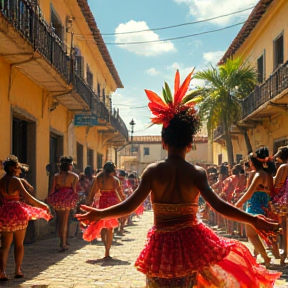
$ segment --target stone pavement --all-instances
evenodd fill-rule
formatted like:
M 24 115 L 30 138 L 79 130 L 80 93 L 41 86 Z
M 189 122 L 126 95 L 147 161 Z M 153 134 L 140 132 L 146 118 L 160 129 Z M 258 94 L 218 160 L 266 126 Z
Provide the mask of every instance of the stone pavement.
M 104 247 L 100 241 L 89 243 L 82 240 L 80 234 L 76 237 L 68 239 L 71 245 L 69 250 L 62 253 L 58 253 L 59 247 L 59 243 L 57 239 L 51 239 L 39 241 L 31 245 L 25 245 L 25 254 L 23 263 L 24 279 L 11 279 L 6 282 L 0 282 L 0 287 L 7 288 L 70 288 L 92 288 L 100 287 L 104 288 L 113 287 L 145 287 L 145 276 L 134 268 L 134 261 L 143 247 L 148 229 L 151 227 L 153 219 L 153 212 L 147 211 L 141 217 L 140 221 L 135 221 L 133 226 L 125 226 L 125 236 L 119 236 L 115 235 L 111 252 L 112 260 L 106 261 L 102 260 L 104 253 Z M 271 269 L 282 270 L 284 274 L 274 287 L 281 288 L 288 287 L 286 282 L 288 269 L 287 267 L 281 268 L 279 263 L 275 262 Z M 12 276 L 14 271 L 13 257 L 11 252 L 8 265 L 7 273 Z M 246 242 L 243 242 L 250 248 L 252 247 Z

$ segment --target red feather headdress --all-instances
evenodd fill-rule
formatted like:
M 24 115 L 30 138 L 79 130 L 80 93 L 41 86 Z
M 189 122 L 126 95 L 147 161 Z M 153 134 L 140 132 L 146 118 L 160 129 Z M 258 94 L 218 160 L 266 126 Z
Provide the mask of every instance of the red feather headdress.
M 172 97 L 171 91 L 166 81 L 162 90 L 163 98 L 159 97 L 155 92 L 148 90 L 144 90 L 149 100 L 148 106 L 155 117 L 151 118 L 153 124 L 163 124 L 163 128 L 167 128 L 171 119 L 175 116 L 174 115 L 182 112 L 187 111 L 192 114 L 196 114 L 196 111 L 194 107 L 196 103 L 195 101 L 191 101 L 193 98 L 190 93 L 186 94 L 194 71 L 194 68 L 191 74 L 190 72 L 180 87 L 180 77 L 179 70 L 176 71 L 174 85 L 174 97 Z

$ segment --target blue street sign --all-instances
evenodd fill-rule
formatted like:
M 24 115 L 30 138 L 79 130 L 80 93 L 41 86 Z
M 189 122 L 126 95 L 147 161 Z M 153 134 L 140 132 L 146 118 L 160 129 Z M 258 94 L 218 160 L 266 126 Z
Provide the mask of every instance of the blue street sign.
M 98 124 L 98 117 L 96 115 L 82 114 L 75 114 L 74 121 L 74 126 L 97 126 Z

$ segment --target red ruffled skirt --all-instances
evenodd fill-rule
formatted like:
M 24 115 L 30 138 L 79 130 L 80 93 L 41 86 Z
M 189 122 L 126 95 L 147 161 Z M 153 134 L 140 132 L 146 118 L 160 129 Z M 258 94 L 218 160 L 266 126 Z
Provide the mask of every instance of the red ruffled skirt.
M 83 235 L 83 239 L 90 242 L 91 241 L 97 238 L 101 238 L 101 230 L 104 228 L 114 228 L 118 227 L 119 223 L 118 224 L 118 219 L 114 218 L 110 219 L 102 219 L 98 221 L 96 221 L 92 223 L 84 230 Z M 101 194 L 99 201 L 94 201 L 93 206 L 97 205 L 97 208 L 102 209 L 115 205 L 121 202 L 116 191 L 112 190 L 113 191 L 103 190 L 102 189 Z
M 75 193 L 71 187 L 62 187 L 58 189 L 60 190 L 56 190 L 49 195 L 48 198 L 48 203 L 56 210 L 67 210 L 74 209 L 76 206 L 79 197 L 77 193 Z
M 13 232 L 19 230 L 25 229 L 28 225 L 28 221 L 43 218 L 48 221 L 53 217 L 45 210 L 40 208 L 31 206 L 23 202 L 19 201 L 5 201 L 5 199 L 0 207 L 0 232 Z
M 167 223 L 163 222 L 158 225 L 156 220 L 156 225 L 148 232 L 146 245 L 140 254 L 135 263 L 136 268 L 141 272 L 147 275 L 147 287 L 213 287 L 246 288 L 273 287 L 274 282 L 280 277 L 281 273 L 276 271 L 269 271 L 262 265 L 258 264 L 245 245 L 235 240 L 220 237 L 202 223 L 198 223 L 196 218 L 194 221 L 188 219 L 193 215 L 181 215 L 181 221 L 171 218 Z
M 142 215 L 144 211 L 144 207 L 142 203 L 135 211 L 135 214 L 138 215 Z

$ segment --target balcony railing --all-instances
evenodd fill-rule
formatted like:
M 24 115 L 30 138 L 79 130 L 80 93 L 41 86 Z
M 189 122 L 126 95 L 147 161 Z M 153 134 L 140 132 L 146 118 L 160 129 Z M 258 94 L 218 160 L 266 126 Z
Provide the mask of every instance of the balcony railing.
M 39 16 L 35 11 L 37 10 L 34 4 L 30 4 L 30 2 L 23 0 L 14 1 L 8 0 L 0 0 L 0 12 L 5 18 L 18 32 L 24 38 L 29 42 L 35 51 L 37 51 L 44 56 L 49 63 L 63 76 L 67 83 L 70 83 L 70 60 L 63 48 L 64 44 L 55 33 L 52 32 L 48 24 L 43 20 Z
M 224 130 L 222 126 L 218 126 L 213 132 L 213 139 L 216 139 L 224 134 Z
M 112 126 L 124 136 L 127 141 L 128 139 L 128 130 L 124 122 L 121 117 L 120 117 L 118 112 L 114 109 L 114 113 L 112 114 L 110 119 L 111 121 Z
M 257 86 L 253 92 L 243 100 L 242 107 L 242 119 L 248 116 L 263 104 L 268 101 L 271 100 L 278 95 L 283 91 L 288 88 L 288 61 L 275 70 L 265 82 L 259 86 Z
M 92 99 L 94 95 L 93 96 L 93 92 L 90 88 L 79 76 L 75 74 L 74 89 L 82 98 L 89 107 L 91 107 Z
M 50 26 L 36 13 L 37 9 L 36 4 L 32 1 L 20 0 L 16 1 L 10 0 L 0 0 L 0 13 L 17 31 L 22 37 L 28 41 L 35 51 L 39 52 L 46 60 L 50 64 L 55 68 L 68 84 L 72 83 L 76 92 L 80 95 L 94 113 L 101 119 L 111 123 L 127 140 L 128 138 L 128 131 L 125 124 L 120 116 L 111 115 L 112 111 L 112 107 L 107 108 L 104 103 L 99 100 L 101 98 L 94 93 L 94 92 L 71 68 L 75 64 L 67 54 L 64 43 L 61 40 L 52 30 Z
M 75 74 L 75 83 L 74 88 L 79 95 L 81 95 L 82 99 L 85 101 L 90 108 L 93 113 L 99 117 L 99 118 L 108 122 L 110 121 L 110 114 L 108 110 L 105 106 L 105 104 L 100 101 L 97 96 L 94 92 L 79 76 Z

